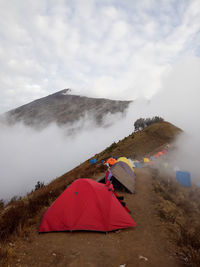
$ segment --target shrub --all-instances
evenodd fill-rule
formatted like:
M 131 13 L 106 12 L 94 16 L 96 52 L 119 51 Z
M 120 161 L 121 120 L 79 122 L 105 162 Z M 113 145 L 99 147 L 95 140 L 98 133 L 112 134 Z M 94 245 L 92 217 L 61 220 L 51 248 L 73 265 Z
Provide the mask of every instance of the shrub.
M 0 262 L 1 260 L 0 264 L 3 264 L 0 266 L 11 266 L 8 263 L 11 258 L 14 258 L 15 254 L 13 252 L 13 247 L 12 247 L 9 245 L 5 244 L 1 244 L 0 247 Z
M 110 153 L 117 147 L 117 144 L 114 142 L 110 145 L 112 146 L 110 146 L 104 151 Z
M 44 187 L 44 185 L 45 187 L 44 182 L 37 181 L 37 184 L 35 186 L 35 191 L 39 189 Z
M 3 209 L 5 204 L 3 199 L 0 199 L 0 209 Z
M 154 181 L 153 179 L 154 190 L 158 195 L 159 201 L 158 210 L 158 214 L 167 225 L 171 225 L 170 229 L 172 230 L 174 240 L 178 246 L 178 251 L 177 253 L 179 257 L 184 263 L 187 266 L 200 266 L 200 225 L 199 221 L 200 211 L 200 207 L 198 204 L 200 191 L 194 188 L 185 189 L 175 183 L 172 178 L 168 177 L 160 177 L 158 172 L 154 172 Z
M 93 166 L 87 165 L 82 169 L 78 167 L 73 170 L 62 176 L 58 179 L 46 186 L 43 186 L 43 183 L 39 182 L 36 185 L 37 189 L 22 200 L 18 197 L 14 197 L 8 205 L 2 214 L 0 218 L 0 240 L 7 242 L 13 233 L 18 233 L 20 227 L 22 230 L 24 226 L 29 226 L 31 221 L 33 221 L 36 216 L 42 209 L 48 206 L 65 190 L 68 185 L 72 183 L 74 179 L 82 177 L 84 178 L 89 177 L 93 177 L 94 173 L 99 172 L 105 171 L 106 167 L 102 164 L 98 164 Z
M 165 120 L 161 117 L 157 116 L 150 118 L 139 118 L 139 119 L 135 121 L 134 125 L 135 131 L 141 130 L 148 126 L 149 126 L 155 123 L 164 121 Z
M 14 198 L 13 196 L 9 202 L 9 204 L 12 204 L 16 202 L 21 200 L 21 197 L 17 196 L 14 196 Z

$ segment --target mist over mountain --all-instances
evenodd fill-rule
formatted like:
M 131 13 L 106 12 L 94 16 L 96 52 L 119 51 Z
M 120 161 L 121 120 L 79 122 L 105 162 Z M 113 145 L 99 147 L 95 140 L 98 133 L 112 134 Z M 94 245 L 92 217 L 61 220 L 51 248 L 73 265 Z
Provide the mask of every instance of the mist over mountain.
M 71 90 L 69 89 L 65 89 L 45 97 L 36 100 L 32 102 L 12 110 L 4 114 L 4 117 L 9 124 L 14 124 L 18 122 L 21 122 L 28 126 L 39 128 L 43 128 L 47 126 L 52 123 L 56 123 L 60 126 L 68 124 L 72 124 L 80 120 L 86 116 L 93 120 L 96 125 L 102 125 L 104 117 L 109 114 L 124 113 L 128 107 L 131 101 L 122 101 L 112 100 L 101 98 L 92 98 L 76 95 L 70 94 Z

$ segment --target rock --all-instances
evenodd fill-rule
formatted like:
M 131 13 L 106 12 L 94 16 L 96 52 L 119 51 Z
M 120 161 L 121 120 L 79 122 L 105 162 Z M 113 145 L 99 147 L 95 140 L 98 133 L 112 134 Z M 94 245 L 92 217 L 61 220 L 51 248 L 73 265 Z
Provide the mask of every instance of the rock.
M 148 258 L 141 255 L 139 257 L 140 260 L 143 260 L 148 261 Z

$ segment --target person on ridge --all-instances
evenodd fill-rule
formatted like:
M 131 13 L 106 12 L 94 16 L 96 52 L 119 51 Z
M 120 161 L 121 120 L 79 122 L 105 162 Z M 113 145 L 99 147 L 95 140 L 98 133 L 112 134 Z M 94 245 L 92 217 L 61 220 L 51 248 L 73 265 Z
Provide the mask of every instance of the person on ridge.
M 109 185 L 112 180 L 112 173 L 110 169 L 110 167 L 116 163 L 117 162 L 116 159 L 115 159 L 111 157 L 111 158 L 108 159 L 105 163 L 106 166 L 107 164 L 108 168 L 108 169 L 106 173 L 105 180 L 105 184 L 109 183 Z

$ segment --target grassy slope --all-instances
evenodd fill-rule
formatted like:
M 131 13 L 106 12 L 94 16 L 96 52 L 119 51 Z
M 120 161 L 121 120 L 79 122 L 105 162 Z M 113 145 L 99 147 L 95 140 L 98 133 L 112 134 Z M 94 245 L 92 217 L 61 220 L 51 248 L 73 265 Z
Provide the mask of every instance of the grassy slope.
M 168 229 L 171 236 L 171 240 L 173 240 L 175 245 L 175 250 L 179 258 L 183 261 L 185 266 L 200 266 L 200 223 L 199 219 L 200 215 L 200 205 L 199 201 L 200 197 L 200 190 L 197 186 L 193 185 L 192 187 L 188 188 L 183 187 L 177 183 L 174 177 L 169 176 L 158 170 L 153 170 L 153 184 L 154 190 L 157 195 L 157 205 L 156 209 L 159 216 L 162 220 L 164 224 L 166 229 Z
M 150 126 L 146 128 L 142 131 L 140 131 L 133 133 L 116 144 L 114 143 L 108 148 L 99 154 L 98 156 L 100 159 L 105 158 L 111 156 L 123 156 L 140 159 L 145 155 L 159 151 L 160 147 L 165 144 L 174 140 L 175 136 L 181 132 L 181 130 L 173 125 L 167 122 L 160 122 L 162 123 L 157 123 Z

